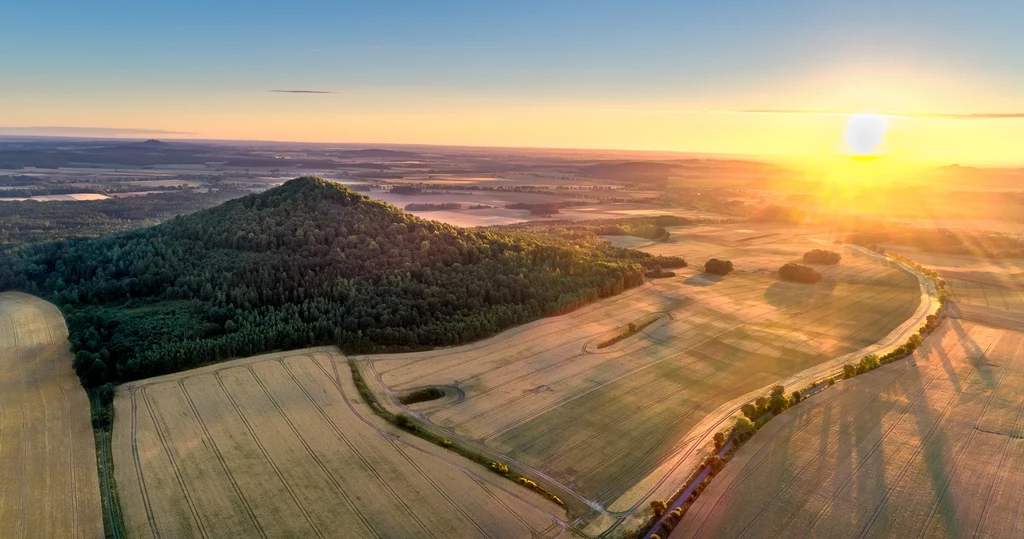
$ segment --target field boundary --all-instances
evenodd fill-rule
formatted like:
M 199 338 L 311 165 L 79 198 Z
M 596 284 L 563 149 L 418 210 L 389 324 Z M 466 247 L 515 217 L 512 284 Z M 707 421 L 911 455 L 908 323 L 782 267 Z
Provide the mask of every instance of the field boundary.
M 97 459 L 97 471 L 100 482 L 105 538 L 121 539 L 125 526 L 115 477 L 113 472 L 114 464 L 108 435 L 114 429 L 112 420 L 109 426 L 102 425 L 92 428 L 95 440 Z M 103 409 L 103 405 L 99 402 L 99 397 L 94 395 L 89 399 L 94 417 Z M 110 410 L 114 409 L 111 403 Z

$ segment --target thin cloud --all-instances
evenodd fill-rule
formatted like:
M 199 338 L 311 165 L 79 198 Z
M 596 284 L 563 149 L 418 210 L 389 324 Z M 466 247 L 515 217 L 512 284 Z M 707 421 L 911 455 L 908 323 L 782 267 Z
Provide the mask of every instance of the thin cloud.
M 345 95 L 345 92 L 314 90 L 281 89 L 272 89 L 267 92 L 277 93 L 306 94 L 331 95 Z
M 15 136 L 60 136 L 79 137 L 102 136 L 130 136 L 153 135 L 194 135 L 198 133 L 156 129 L 134 128 L 86 127 L 54 126 L 0 126 L 0 135 Z

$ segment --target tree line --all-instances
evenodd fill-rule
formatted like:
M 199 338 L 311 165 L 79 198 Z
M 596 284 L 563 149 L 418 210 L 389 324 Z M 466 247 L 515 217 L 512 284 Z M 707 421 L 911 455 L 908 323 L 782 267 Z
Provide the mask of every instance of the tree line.
M 401 351 L 460 344 L 540 317 L 564 312 L 643 283 L 645 267 L 685 265 L 685 260 L 614 248 L 586 230 L 563 236 L 561 227 L 466 229 L 411 216 L 386 203 L 372 200 L 340 185 L 317 178 L 300 178 L 265 192 L 232 200 L 219 206 L 150 227 L 97 238 L 65 240 L 19 247 L 0 254 L 0 289 L 18 289 L 48 298 L 63 310 L 68 324 L 75 368 L 87 388 L 168 373 L 214 361 L 312 345 L 337 344 L 349 352 Z

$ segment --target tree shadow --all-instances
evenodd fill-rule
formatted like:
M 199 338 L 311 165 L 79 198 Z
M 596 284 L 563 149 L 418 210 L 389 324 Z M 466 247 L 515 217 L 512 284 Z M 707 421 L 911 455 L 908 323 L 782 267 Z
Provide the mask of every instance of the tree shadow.
M 683 284 L 690 286 L 703 286 L 701 287 L 711 286 L 723 280 L 725 276 L 709 273 L 698 273 L 684 280 Z
M 810 284 L 796 283 L 784 281 L 776 281 L 765 290 L 764 298 L 767 303 L 778 309 L 785 309 L 798 306 L 811 301 L 829 296 L 833 293 L 835 286 L 834 281 L 823 281 L 812 285 Z

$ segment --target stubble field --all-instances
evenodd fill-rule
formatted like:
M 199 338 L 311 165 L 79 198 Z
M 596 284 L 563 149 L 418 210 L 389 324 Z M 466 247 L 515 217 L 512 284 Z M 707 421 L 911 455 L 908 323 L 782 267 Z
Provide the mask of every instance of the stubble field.
M 89 401 L 73 370 L 66 329 L 60 310 L 39 298 L 16 292 L 0 293 L 0 535 L 7 537 L 49 537 L 90 538 L 104 537 L 94 437 L 90 422 Z
M 743 537 L 929 537 L 1022 537 L 1024 529 L 1018 510 L 1024 501 L 1024 400 L 1019 389 L 1024 383 L 1024 333 L 949 319 L 915 355 L 916 364 L 903 360 L 847 381 L 776 418 L 752 438 L 696 502 L 670 537 L 674 539 L 704 537 L 728 538 Z
M 478 465 L 382 422 L 359 397 L 344 358 L 333 348 L 314 348 L 238 360 L 121 386 L 115 398 L 114 459 L 122 504 L 130 537 L 554 537 L 563 531 L 564 511 L 548 499 L 486 471 Z
M 688 442 L 708 433 L 694 433 L 701 420 L 729 401 L 826 361 L 902 335 L 901 325 L 918 310 L 922 294 L 917 278 L 853 247 L 835 246 L 845 257 L 839 266 L 818 267 L 826 280 L 816 285 L 779 282 L 773 271 L 821 244 L 801 232 L 774 229 L 752 230 L 726 226 L 673 230 L 673 243 L 645 242 L 635 246 L 654 253 L 683 255 L 697 266 L 713 255 L 733 259 L 738 271 L 721 279 L 690 268 L 563 316 L 545 319 L 470 345 L 426 352 L 357 357 L 366 377 L 385 400 L 423 386 L 457 387 L 461 397 L 412 410 L 442 431 L 488 449 L 541 474 L 617 519 L 635 509 L 677 469 Z M 597 344 L 623 332 L 630 322 L 641 324 L 655 320 L 637 334 L 600 349 Z M 638 243 L 635 238 L 615 237 L 618 242 Z

